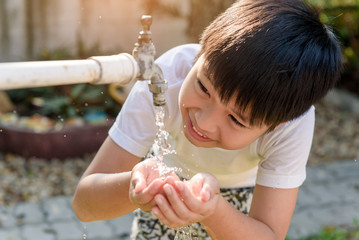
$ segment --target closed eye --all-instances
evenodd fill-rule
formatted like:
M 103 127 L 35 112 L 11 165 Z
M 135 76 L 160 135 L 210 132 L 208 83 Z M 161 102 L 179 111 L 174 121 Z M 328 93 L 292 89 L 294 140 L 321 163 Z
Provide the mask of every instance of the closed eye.
M 209 96 L 210 96 L 210 93 L 209 92 L 201 82 L 200 80 L 197 80 L 199 86 L 202 92 L 203 92 Z
M 247 127 L 244 125 L 236 119 L 233 115 L 229 114 L 228 116 L 231 118 L 232 122 L 233 122 L 237 125 L 241 127 Z

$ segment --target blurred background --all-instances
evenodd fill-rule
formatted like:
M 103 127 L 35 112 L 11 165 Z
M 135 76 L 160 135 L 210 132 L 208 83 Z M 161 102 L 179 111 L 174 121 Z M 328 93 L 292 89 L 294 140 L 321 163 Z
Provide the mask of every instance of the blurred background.
M 0 205 L 11 205 L 21 202 L 31 202 L 59 195 L 72 195 L 79 178 L 107 134 L 107 129 L 111 126 L 113 119 L 121 109 L 122 101 L 115 98 L 109 87 L 87 84 L 0 91 Z M 143 14 L 149 14 L 153 16 L 152 36 L 158 56 L 173 47 L 181 44 L 197 42 L 204 27 L 220 13 L 232 4 L 234 0 L 81 0 L 0 0 L 0 62 L 83 59 L 98 55 L 111 55 L 124 52 L 131 53 L 141 28 L 140 19 Z M 333 93 L 316 105 L 317 119 L 313 146 L 308 165 L 314 165 L 359 158 L 359 4 L 359 0 L 305 0 L 318 10 L 321 20 L 332 28 L 342 44 L 344 56 L 344 69 L 341 80 Z M 66 152 L 66 141 L 78 134 L 83 134 L 90 131 L 88 137 L 95 145 L 87 148 L 89 141 L 81 143 L 85 146 L 81 152 Z M 48 149 L 42 149 L 41 141 L 51 142 L 55 144 Z M 125 89 L 115 88 L 119 94 L 126 95 Z M 34 140 L 40 136 L 40 144 L 34 144 Z M 9 143 L 14 141 L 19 144 L 11 147 Z M 59 151 L 50 151 L 56 147 Z

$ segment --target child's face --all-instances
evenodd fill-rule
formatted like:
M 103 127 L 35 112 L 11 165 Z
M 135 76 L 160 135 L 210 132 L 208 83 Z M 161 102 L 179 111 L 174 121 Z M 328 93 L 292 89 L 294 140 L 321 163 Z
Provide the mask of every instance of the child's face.
M 205 60 L 202 55 L 193 67 L 184 81 L 179 94 L 179 101 L 183 124 L 183 130 L 185 135 L 190 142 L 196 146 L 201 147 L 217 147 L 225 149 L 239 149 L 248 145 L 268 130 L 267 126 L 258 127 L 250 126 L 248 118 L 250 109 L 248 107 L 243 114 L 235 108 L 234 99 L 227 104 L 222 103 L 216 91 L 207 76 L 204 65 Z

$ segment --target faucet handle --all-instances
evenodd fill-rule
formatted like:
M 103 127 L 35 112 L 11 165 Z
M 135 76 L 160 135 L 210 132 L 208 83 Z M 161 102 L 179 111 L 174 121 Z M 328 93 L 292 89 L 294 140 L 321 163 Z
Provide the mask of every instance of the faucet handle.
M 150 29 L 151 24 L 152 26 L 152 16 L 148 15 L 143 15 L 141 18 L 141 22 L 143 29 L 143 31 L 149 31 Z
M 141 42 L 150 43 L 152 42 L 151 35 L 150 27 L 152 24 L 152 16 L 148 15 L 143 15 L 141 18 L 141 22 L 143 30 L 140 32 L 138 42 L 141 43 Z

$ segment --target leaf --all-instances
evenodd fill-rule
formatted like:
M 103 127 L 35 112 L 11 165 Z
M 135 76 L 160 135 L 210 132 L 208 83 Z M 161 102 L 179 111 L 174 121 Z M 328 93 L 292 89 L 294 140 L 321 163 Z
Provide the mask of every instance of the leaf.
M 78 85 L 74 85 L 72 88 L 71 93 L 71 98 L 74 99 L 78 98 L 79 96 L 83 91 L 86 87 L 86 84 L 76 84 Z

